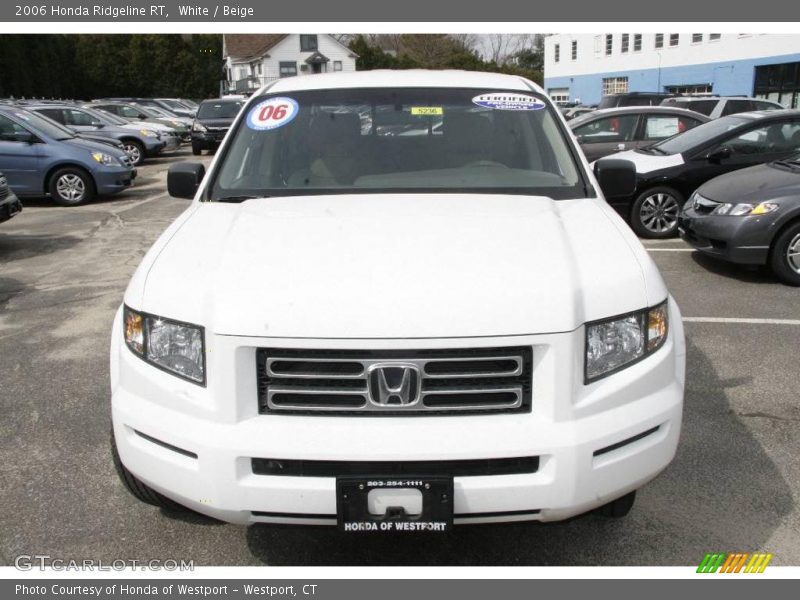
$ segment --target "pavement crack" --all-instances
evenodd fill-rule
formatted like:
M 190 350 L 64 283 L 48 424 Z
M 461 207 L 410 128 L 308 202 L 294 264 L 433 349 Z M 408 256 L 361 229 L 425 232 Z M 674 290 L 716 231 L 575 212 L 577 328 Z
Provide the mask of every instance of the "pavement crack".
M 748 418 L 764 418 L 773 420 L 784 421 L 800 421 L 800 417 L 787 417 L 770 414 L 758 411 L 756 412 L 750 412 L 746 413 L 742 412 L 736 412 L 737 416 Z

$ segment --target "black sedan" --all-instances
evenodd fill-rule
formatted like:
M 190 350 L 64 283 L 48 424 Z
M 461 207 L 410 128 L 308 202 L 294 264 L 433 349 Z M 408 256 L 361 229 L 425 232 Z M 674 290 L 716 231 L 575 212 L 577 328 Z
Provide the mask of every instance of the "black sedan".
M 800 286 L 800 153 L 791 158 L 749 168 L 715 178 L 703 185 L 693 194 L 679 218 L 678 230 L 682 238 L 703 253 L 738 264 L 769 265 L 778 278 L 789 285 Z
M 573 118 L 568 124 L 576 137 L 587 159 L 591 161 L 625 150 L 641 148 L 688 130 L 711 120 L 707 116 L 682 108 L 652 106 L 633 106 L 598 110 Z
M 22 205 L 20 201 L 10 189 L 7 183 L 6 177 L 0 172 L 0 223 L 8 220 L 15 216 L 22 211 Z
M 203 150 L 213 151 L 219 146 L 243 105 L 244 101 L 238 98 L 221 98 L 223 99 L 205 100 L 200 104 L 191 129 L 191 137 L 192 151 L 194 155 L 200 155 Z
M 612 160 L 628 160 L 635 170 L 634 192 L 620 195 L 613 190 L 604 190 L 608 202 L 629 221 L 635 232 L 643 238 L 668 238 L 677 234 L 678 216 L 686 201 L 699 186 L 713 178 L 735 170 L 788 158 L 800 151 L 800 110 L 775 110 L 736 114 L 711 121 L 646 148 L 618 153 L 599 160 L 595 165 Z

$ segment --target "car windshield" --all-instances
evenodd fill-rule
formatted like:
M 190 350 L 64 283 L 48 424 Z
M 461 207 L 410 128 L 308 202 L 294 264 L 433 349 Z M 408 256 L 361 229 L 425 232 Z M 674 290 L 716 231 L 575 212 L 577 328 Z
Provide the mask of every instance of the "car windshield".
M 13 111 L 14 116 L 22 120 L 27 124 L 38 132 L 56 140 L 61 140 L 72 139 L 76 137 L 74 132 L 66 127 L 55 121 L 38 113 L 20 109 Z
M 197 118 L 204 119 L 232 119 L 236 117 L 243 103 L 235 101 L 211 101 L 207 102 L 203 102 L 200 106 L 197 113 Z
M 185 110 L 189 107 L 175 100 L 167 99 L 161 99 L 160 101 L 174 109 Z
M 687 131 L 650 146 L 650 149 L 654 149 L 661 154 L 680 154 L 691 150 L 697 146 L 717 136 L 725 133 L 740 126 L 749 120 L 736 116 L 727 116 L 699 125 Z
M 558 200 L 585 196 L 585 185 L 565 133 L 552 111 L 538 95 L 504 90 L 433 88 L 306 90 L 256 98 L 245 110 L 210 188 L 210 201 L 279 195 L 387 192 L 470 192 L 545 195 Z
M 82 108 L 81 110 L 91 115 L 95 119 L 107 125 L 115 125 L 120 126 L 129 124 L 129 121 L 125 120 L 105 111 L 88 108 Z

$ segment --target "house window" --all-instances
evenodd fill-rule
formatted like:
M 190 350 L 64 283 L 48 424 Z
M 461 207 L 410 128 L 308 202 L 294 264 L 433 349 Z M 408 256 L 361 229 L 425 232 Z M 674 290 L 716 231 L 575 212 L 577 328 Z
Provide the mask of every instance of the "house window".
M 623 53 L 627 53 L 629 49 L 629 34 L 622 34 L 621 39 L 621 52 Z
M 674 33 L 670 35 L 669 43 L 670 47 L 674 47 L 678 46 L 679 42 L 679 38 L 680 34 Z
M 343 65 L 342 61 L 334 61 L 333 66 L 333 70 L 336 71 L 342 71 L 343 69 Z
M 560 44 L 555 44 L 554 47 L 554 62 L 558 63 L 560 60 Z
M 692 42 L 693 44 L 702 43 L 703 41 L 703 34 L 701 33 L 693 33 L 692 36 Z
M 661 33 L 655 35 L 655 48 L 658 49 L 663 48 L 664 44 L 664 35 L 665 34 Z
M 640 52 L 642 49 L 642 34 L 634 34 L 633 41 L 633 51 L 636 52 Z
M 288 77 L 297 75 L 297 62 L 280 62 L 279 67 L 280 77 Z
M 613 77 L 609 78 L 603 78 L 602 83 L 602 95 L 605 96 L 613 94 L 626 93 L 629 91 L 628 82 L 628 77 Z
M 573 40 L 571 43 L 571 57 L 572 61 L 577 60 L 577 52 L 578 44 L 577 40 Z
M 613 50 L 613 35 L 611 34 L 606 34 L 605 37 L 605 54 L 607 55 L 611 55 Z
M 716 41 L 720 39 L 721 38 L 721 34 L 717 33 L 716 34 L 712 33 L 713 34 L 709 34 L 709 41 Z
M 318 49 L 318 35 L 300 35 L 300 48 L 302 52 L 317 51 Z

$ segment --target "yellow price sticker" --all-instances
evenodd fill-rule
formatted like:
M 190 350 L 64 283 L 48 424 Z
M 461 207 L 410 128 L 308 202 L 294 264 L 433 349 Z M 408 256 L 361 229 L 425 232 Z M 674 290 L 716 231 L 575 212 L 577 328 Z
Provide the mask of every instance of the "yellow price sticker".
M 411 115 L 418 116 L 443 115 L 443 107 L 411 107 Z

